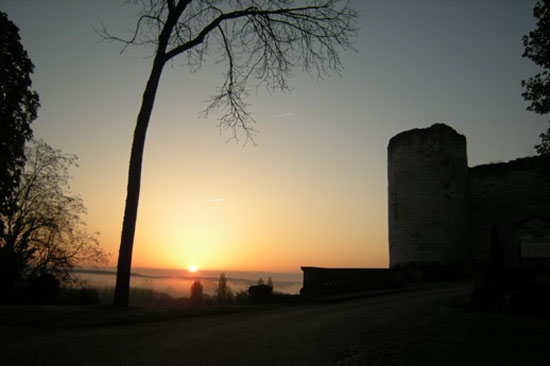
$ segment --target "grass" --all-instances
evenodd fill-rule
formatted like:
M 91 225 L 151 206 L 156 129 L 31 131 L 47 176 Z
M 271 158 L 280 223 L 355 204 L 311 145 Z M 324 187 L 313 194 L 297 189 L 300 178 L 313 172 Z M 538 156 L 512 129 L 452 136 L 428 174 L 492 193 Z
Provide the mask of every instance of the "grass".
M 130 287 L 129 308 L 114 308 L 110 306 L 113 298 L 114 286 L 97 288 L 77 284 L 76 286 L 61 288 L 50 301 L 37 304 L 23 303 L 16 305 L 0 306 L 0 326 L 42 327 L 51 328 L 67 328 L 118 325 L 168 320 L 178 318 L 193 317 L 227 313 L 256 311 L 280 308 L 284 304 L 294 304 L 299 302 L 296 295 L 274 294 L 266 299 L 252 299 L 247 292 L 242 291 L 233 296 L 228 302 L 219 303 L 215 296 L 204 294 L 200 301 L 195 304 L 190 298 L 184 297 L 176 298 L 168 294 L 156 291 L 150 288 L 138 287 Z
M 0 306 L 0 326 L 40 327 L 51 328 L 67 328 L 101 326 L 150 322 L 227 313 L 267 310 L 281 305 L 269 304 L 260 305 L 251 303 L 247 296 L 238 296 L 230 303 L 218 303 L 214 297 L 205 295 L 200 303 L 194 304 L 187 298 L 175 298 L 167 294 L 155 291 L 149 288 L 131 287 L 130 292 L 130 306 L 126 308 L 114 308 L 110 306 L 113 297 L 114 287 L 95 288 L 84 287 L 62 288 L 55 301 L 49 304 L 25 304 Z
M 87 305 L 70 306 L 62 305 L 26 305 L 0 306 L 0 326 L 34 327 L 43 328 L 73 328 L 120 325 L 170 320 L 183 318 L 240 312 L 260 311 L 273 309 L 275 305 L 224 305 L 220 304 L 191 307 L 173 308 L 145 308 L 141 307 L 115 308 L 109 306 Z
M 384 365 L 398 366 L 414 366 L 418 365 L 427 366 L 443 365 L 447 366 L 462 365 L 474 366 L 479 365 L 550 365 L 550 317 L 535 317 L 514 315 L 504 313 L 462 310 L 457 315 L 448 321 L 433 328 L 411 340 L 389 356 Z

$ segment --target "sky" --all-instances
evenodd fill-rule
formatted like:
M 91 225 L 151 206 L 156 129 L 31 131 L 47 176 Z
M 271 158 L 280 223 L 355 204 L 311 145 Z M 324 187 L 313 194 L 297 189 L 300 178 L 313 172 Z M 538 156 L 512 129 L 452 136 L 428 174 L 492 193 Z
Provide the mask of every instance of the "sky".
M 216 114 L 203 119 L 199 114 L 224 77 L 213 53 L 202 68 L 193 74 L 178 60 L 164 70 L 147 137 L 133 261 L 133 267 L 185 269 L 192 265 L 211 270 L 230 270 L 300 272 L 300 266 L 346 267 L 388 267 L 387 198 L 387 145 L 390 138 L 401 131 L 445 122 L 467 137 L 469 166 L 533 155 L 539 134 L 547 129 L 548 119 L 527 111 L 520 82 L 540 71 L 531 61 L 522 57 L 522 37 L 535 27 L 531 0 L 367 0 L 351 2 L 360 12 L 355 50 L 341 53 L 345 69 L 341 75 L 314 81 L 298 67 L 291 81 L 293 92 L 271 94 L 261 90 L 249 97 L 257 128 L 256 144 L 235 144 L 229 131 L 218 131 Z M 133 47 L 120 54 L 121 45 L 101 41 L 95 30 L 103 24 L 114 34 L 125 35 L 135 22 L 135 8 L 114 0 L 75 1 L 69 0 L 0 0 L 0 8 L 19 28 L 23 44 L 35 66 L 32 85 L 42 100 L 38 118 L 33 124 L 34 134 L 54 147 L 79 156 L 79 168 L 73 170 L 72 191 L 82 197 L 89 213 L 85 218 L 90 232 L 99 231 L 102 248 L 111 253 L 110 266 L 117 263 L 131 141 L 142 93 L 152 62 L 151 49 Z

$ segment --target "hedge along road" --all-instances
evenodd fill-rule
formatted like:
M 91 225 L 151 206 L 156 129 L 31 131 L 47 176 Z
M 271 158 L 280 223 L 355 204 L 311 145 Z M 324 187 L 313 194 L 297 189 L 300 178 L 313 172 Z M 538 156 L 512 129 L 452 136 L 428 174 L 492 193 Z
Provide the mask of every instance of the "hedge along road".
M 168 320 L 150 323 L 63 329 L 20 327 L 0 327 L 0 362 L 4 365 L 213 365 L 343 365 L 375 364 L 394 351 L 400 344 L 452 314 L 450 305 L 467 301 L 472 286 L 464 284 L 449 284 L 419 290 L 362 298 L 334 303 L 320 303 L 283 307 L 276 310 L 224 314 Z

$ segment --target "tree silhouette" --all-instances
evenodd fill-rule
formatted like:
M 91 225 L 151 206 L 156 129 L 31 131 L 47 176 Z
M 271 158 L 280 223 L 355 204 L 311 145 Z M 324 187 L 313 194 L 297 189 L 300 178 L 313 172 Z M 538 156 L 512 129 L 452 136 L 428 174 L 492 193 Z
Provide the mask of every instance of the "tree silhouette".
M 229 287 L 228 288 L 227 279 L 225 273 L 221 273 L 219 278 L 217 292 L 217 296 L 218 302 L 223 303 L 227 302 L 231 300 L 233 296 Z
M 550 0 L 542 0 L 537 2 L 534 8 L 533 13 L 537 20 L 536 28 L 523 38 L 525 49 L 522 57 L 527 57 L 544 70 L 533 77 L 526 81 L 522 81 L 522 86 L 525 87 L 525 91 L 522 95 L 524 99 L 531 102 L 527 109 L 539 114 L 546 114 L 550 113 Z M 550 127 L 547 132 L 540 135 L 541 139 L 541 144 L 534 146 L 539 154 L 550 154 Z
M 315 77 L 322 77 L 331 72 L 340 72 L 342 67 L 337 49 L 351 48 L 350 38 L 354 33 L 352 23 L 357 14 L 346 1 L 332 0 L 313 0 L 304 5 L 298 5 L 292 0 L 236 0 L 218 1 L 196 0 L 138 0 L 130 2 L 141 6 L 135 29 L 127 39 L 112 35 L 104 27 L 99 33 L 104 39 L 122 42 L 125 48 L 136 44 L 154 47 L 153 65 L 142 98 L 142 104 L 137 118 L 130 158 L 126 199 L 113 305 L 126 307 L 128 303 L 130 271 L 137 215 L 145 138 L 162 72 L 164 66 L 178 56 L 184 57 L 192 71 L 200 67 L 209 50 L 222 54 L 226 65 L 225 79 L 210 100 L 205 110 L 205 114 L 215 111 L 219 113 L 219 127 L 232 129 L 234 138 L 238 139 L 237 130 L 243 131 L 246 140 L 253 139 L 255 132 L 251 125 L 254 121 L 247 109 L 245 99 L 249 91 L 249 84 L 256 88 L 262 86 L 270 90 L 290 90 L 288 80 L 297 64 Z
M 16 25 L 9 20 L 6 14 L 0 11 L 0 212 L 7 215 L 13 208 L 9 206 L 9 198 L 17 185 L 25 160 L 25 142 L 32 138 L 31 123 L 37 118 L 37 111 L 40 105 L 38 95 L 31 88 L 32 82 L 30 76 L 33 71 L 34 66 L 20 42 L 19 30 Z M 0 220 L 0 233 L 4 230 L 4 222 Z
M 192 283 L 191 290 L 190 299 L 191 303 L 196 304 L 202 302 L 204 296 L 203 293 L 203 286 L 200 280 L 196 280 Z
M 43 285 L 45 279 L 59 281 L 70 279 L 69 271 L 76 263 L 103 263 L 107 257 L 100 248 L 95 234 L 88 234 L 81 217 L 86 211 L 81 198 L 70 194 L 69 185 L 69 168 L 74 165 L 77 158 L 52 148 L 43 141 L 34 141 L 26 150 L 26 164 L 17 185 L 8 199 L 8 204 L 12 208 L 9 213 L 0 216 L 5 224 L 5 230 L 0 236 L 0 293 L 5 300 L 14 289 L 24 288 L 37 280 Z

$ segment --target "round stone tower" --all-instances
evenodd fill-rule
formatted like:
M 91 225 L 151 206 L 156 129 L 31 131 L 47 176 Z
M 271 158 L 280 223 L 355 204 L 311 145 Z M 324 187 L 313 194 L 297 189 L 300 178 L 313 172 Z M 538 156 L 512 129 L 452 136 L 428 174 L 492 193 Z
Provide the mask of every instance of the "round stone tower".
M 388 207 L 390 267 L 410 264 L 446 266 L 454 267 L 463 265 L 469 256 L 469 181 L 465 137 L 459 134 L 452 128 L 443 124 L 435 124 L 428 128 L 405 131 L 393 137 L 388 144 Z

